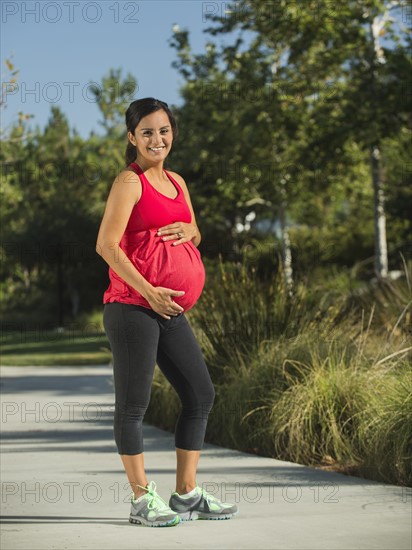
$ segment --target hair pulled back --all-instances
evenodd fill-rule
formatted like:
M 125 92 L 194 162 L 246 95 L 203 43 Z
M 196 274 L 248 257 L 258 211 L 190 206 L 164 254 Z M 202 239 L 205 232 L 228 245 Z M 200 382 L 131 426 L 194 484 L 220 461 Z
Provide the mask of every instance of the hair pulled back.
M 150 97 L 133 101 L 128 108 L 125 115 L 125 119 L 127 130 L 134 134 L 134 132 L 141 119 L 150 114 L 159 110 L 164 110 L 168 116 L 172 130 L 173 136 L 175 139 L 178 134 L 177 122 L 167 103 L 157 99 Z M 128 139 L 128 144 L 126 149 L 125 158 L 127 166 L 135 160 L 136 156 L 136 147 Z

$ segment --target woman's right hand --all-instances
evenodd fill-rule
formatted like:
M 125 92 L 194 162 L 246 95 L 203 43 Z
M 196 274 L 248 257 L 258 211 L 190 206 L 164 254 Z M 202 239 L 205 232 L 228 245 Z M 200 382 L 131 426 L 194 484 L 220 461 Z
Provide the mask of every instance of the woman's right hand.
M 153 310 L 166 319 L 171 319 L 170 315 L 175 316 L 185 310 L 171 298 L 174 296 L 183 296 L 186 291 L 177 291 L 163 287 L 153 287 L 144 297 L 148 302 Z

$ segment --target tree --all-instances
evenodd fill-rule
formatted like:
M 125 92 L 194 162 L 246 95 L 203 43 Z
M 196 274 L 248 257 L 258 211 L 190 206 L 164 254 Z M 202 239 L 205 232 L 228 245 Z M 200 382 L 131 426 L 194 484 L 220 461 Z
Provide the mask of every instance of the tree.
M 404 93 L 409 77 L 412 62 L 407 49 L 409 39 L 405 28 L 395 29 L 395 18 L 390 14 L 406 4 L 398 1 L 373 0 L 347 1 L 338 4 L 323 0 L 290 5 L 286 0 L 274 3 L 261 0 L 241 0 L 228 6 L 225 16 L 214 16 L 210 19 L 219 25 L 208 29 L 211 34 L 227 33 L 239 29 L 256 33 L 262 56 L 270 54 L 276 67 L 278 82 L 301 94 L 308 107 L 303 126 L 309 140 L 300 153 L 313 161 L 315 156 L 326 164 L 333 163 L 347 141 L 354 140 L 369 152 L 374 193 L 375 229 L 375 270 L 378 277 L 387 277 L 387 262 L 384 197 L 384 175 L 382 145 L 384 139 L 398 134 L 410 121 L 410 95 Z M 331 84 L 332 88 L 326 101 L 314 101 L 311 85 L 314 81 L 322 91 Z M 388 39 L 385 45 L 380 42 L 384 34 Z
M 120 73 L 111 71 L 99 88 L 99 104 L 102 108 L 104 136 L 93 134 L 86 141 L 71 130 L 68 120 L 58 107 L 54 106 L 44 130 L 37 128 L 23 140 L 19 139 L 23 131 L 20 121 L 14 124 L 2 150 L 3 172 L 2 201 L 3 243 L 3 257 L 1 276 L 2 288 L 17 290 L 8 294 L 3 306 L 23 310 L 25 304 L 34 309 L 44 306 L 43 316 L 37 315 L 36 320 L 63 327 L 69 318 L 75 319 L 81 308 L 93 307 L 102 294 L 101 286 L 108 274 L 103 265 L 100 273 L 96 266 L 95 241 L 103 209 L 113 179 L 124 164 L 124 122 L 120 119 L 129 98 L 131 79 L 121 80 Z M 117 88 L 121 94 L 111 104 L 113 78 L 118 77 Z
M 171 44 L 177 50 L 178 60 L 174 64 L 186 81 L 181 91 L 184 103 L 182 107 L 173 107 L 181 130 L 175 147 L 172 151 L 170 161 L 176 171 L 182 171 L 187 179 L 199 217 L 204 240 L 208 248 L 203 251 L 212 256 L 220 253 L 225 257 L 233 259 L 238 257 L 241 244 L 235 228 L 238 221 L 238 210 L 248 200 L 257 195 L 254 182 L 250 186 L 245 185 L 249 178 L 245 156 L 245 134 L 248 130 L 247 119 L 249 115 L 245 109 L 239 109 L 239 104 L 232 98 L 238 94 L 235 82 L 218 68 L 219 52 L 213 44 L 208 44 L 204 55 L 193 56 L 189 45 L 188 32 L 175 29 Z

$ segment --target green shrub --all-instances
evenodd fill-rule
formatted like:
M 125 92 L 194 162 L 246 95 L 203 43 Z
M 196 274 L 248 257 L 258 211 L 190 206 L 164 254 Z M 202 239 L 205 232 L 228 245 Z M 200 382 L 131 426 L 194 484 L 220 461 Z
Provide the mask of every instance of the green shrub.
M 207 285 L 197 306 L 187 314 L 201 346 L 216 390 L 216 400 L 209 418 L 206 436 L 207 441 L 248 452 L 313 465 L 329 465 L 346 473 L 353 473 L 374 479 L 403 484 L 412 483 L 410 442 L 411 434 L 410 344 L 408 338 L 406 321 L 410 316 L 410 305 L 403 281 L 396 281 L 391 290 L 396 289 L 397 301 L 391 300 L 391 308 L 372 291 L 362 309 L 358 303 L 348 308 L 348 295 L 341 287 L 325 290 L 321 282 L 308 287 L 298 282 L 293 295 L 289 294 L 280 273 L 265 282 L 259 279 L 254 268 L 239 264 L 224 264 L 221 260 L 208 273 Z M 178 396 L 157 368 L 147 419 L 166 429 L 173 430 L 180 408 Z M 386 319 L 387 326 L 381 327 L 381 319 Z
M 280 337 L 293 338 L 305 330 L 313 330 L 316 334 L 323 319 L 328 318 L 332 324 L 344 303 L 344 297 L 331 296 L 320 288 L 312 291 L 302 283 L 296 285 L 293 295 L 289 294 L 280 269 L 270 281 L 262 281 L 258 278 L 254 267 L 249 268 L 243 263 L 234 264 L 224 263 L 220 259 L 218 268 L 208 280 L 201 298 L 191 314 L 194 323 L 202 329 L 206 356 L 215 367 L 232 361 L 234 350 L 251 356 L 263 341 L 275 341 Z
M 361 470 L 366 476 L 392 483 L 399 483 L 405 485 L 411 485 L 412 481 L 412 383 L 410 361 L 405 360 L 389 364 L 379 365 L 369 373 L 366 392 L 368 396 L 368 401 L 362 414 L 359 426 L 359 439 L 363 452 L 363 462 Z
M 347 300 L 347 306 L 348 310 L 354 310 L 359 313 L 364 312 L 369 316 L 373 311 L 373 327 L 375 331 L 379 330 L 383 334 L 393 333 L 398 336 L 408 337 L 411 333 L 412 323 L 412 314 L 411 310 L 412 298 L 412 260 L 408 262 L 403 262 L 402 269 L 398 270 L 403 274 L 396 280 L 387 279 L 374 280 L 350 293 Z
M 277 457 L 307 464 L 320 463 L 332 460 L 341 463 L 356 462 L 360 461 L 356 438 L 357 428 L 356 417 L 365 408 L 368 397 L 365 391 L 365 381 L 368 376 L 368 371 L 358 364 L 352 352 L 346 347 L 333 342 L 327 353 L 320 353 L 315 341 L 311 344 L 311 358 L 309 362 L 303 363 L 288 359 L 284 363 L 285 375 L 289 382 L 289 386 L 281 395 L 275 394 L 268 418 L 268 430 L 273 438 Z

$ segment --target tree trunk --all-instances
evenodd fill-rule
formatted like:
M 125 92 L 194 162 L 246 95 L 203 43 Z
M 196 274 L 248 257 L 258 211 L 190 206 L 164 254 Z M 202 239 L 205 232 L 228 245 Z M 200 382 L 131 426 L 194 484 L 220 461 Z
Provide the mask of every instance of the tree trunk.
M 282 259 L 284 275 L 286 285 L 289 295 L 292 295 L 293 283 L 292 253 L 291 249 L 289 233 L 287 224 L 286 219 L 285 205 L 283 200 L 280 207 L 280 223 L 281 235 L 282 255 Z
M 376 144 L 371 150 L 371 158 L 372 178 L 374 194 L 374 223 L 375 255 L 375 273 L 378 278 L 386 278 L 388 274 L 388 256 L 387 251 L 386 228 L 385 203 L 385 198 L 384 194 L 380 151 Z
M 388 276 L 388 263 L 386 230 L 385 199 L 383 185 L 383 174 L 381 160 L 381 155 L 379 143 L 371 142 L 370 152 L 372 179 L 374 195 L 374 231 L 375 253 L 375 273 L 378 279 L 385 278 Z M 375 71 L 379 63 L 385 62 L 384 51 L 380 44 L 380 35 L 389 16 L 389 10 L 385 8 L 385 12 L 381 16 L 377 16 L 370 20 L 370 35 L 371 39 L 370 66 L 371 119 L 370 124 L 373 140 L 379 133 L 379 127 L 377 123 L 378 109 L 379 85 Z

